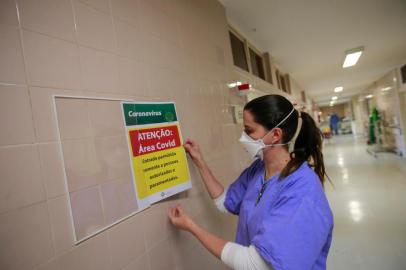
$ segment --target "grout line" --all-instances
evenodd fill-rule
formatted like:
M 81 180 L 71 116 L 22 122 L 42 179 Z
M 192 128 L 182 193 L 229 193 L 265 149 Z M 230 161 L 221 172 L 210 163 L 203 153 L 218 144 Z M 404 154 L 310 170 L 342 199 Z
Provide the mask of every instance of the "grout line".
M 102 13 L 106 15 L 110 14 L 108 13 L 110 12 L 103 11 L 100 9 L 93 6 L 92 6 L 86 2 L 85 2 L 81 0 L 77 0 L 77 1 L 91 9 L 100 13 Z M 109 2 L 109 7 L 111 11 L 111 7 Z
M 27 86 L 27 89 L 26 89 L 29 101 L 29 104 L 31 112 L 31 127 L 33 130 L 34 141 L 36 141 L 38 137 L 38 131 L 34 119 L 33 106 L 31 92 L 28 86 L 30 79 L 28 75 L 28 71 L 27 58 L 24 45 L 24 39 L 19 8 L 17 1 L 15 2 L 18 21 L 18 28 L 20 39 L 21 52 L 23 57 L 24 65 L 24 74 Z M 39 166 L 41 181 L 42 190 L 45 196 L 45 200 L 31 204 L 33 205 L 43 203 L 47 204 L 46 205 L 48 219 L 48 223 L 50 227 L 50 233 L 52 245 L 52 250 L 53 252 L 52 257 L 54 257 L 56 253 L 55 234 L 53 225 L 51 221 L 51 214 L 48 202 L 48 197 L 47 190 L 45 185 L 44 170 L 42 163 L 41 155 L 40 150 L 37 144 L 28 144 L 31 145 L 35 145 L 36 150 L 37 158 L 39 162 Z M 28 206 L 24 206 L 19 208 L 20 209 L 27 207 Z M 8 209 L 11 211 L 14 209 Z

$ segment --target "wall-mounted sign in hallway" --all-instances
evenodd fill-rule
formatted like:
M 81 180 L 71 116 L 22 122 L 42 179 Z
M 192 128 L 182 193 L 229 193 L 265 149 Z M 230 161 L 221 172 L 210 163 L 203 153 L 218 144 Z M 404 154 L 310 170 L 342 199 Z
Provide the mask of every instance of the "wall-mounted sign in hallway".
M 153 203 L 185 190 L 191 188 L 190 176 L 185 151 L 182 145 L 182 140 L 179 123 L 177 119 L 176 111 L 174 103 L 136 103 L 122 102 L 122 108 L 127 139 L 131 161 L 134 180 L 139 201 Z

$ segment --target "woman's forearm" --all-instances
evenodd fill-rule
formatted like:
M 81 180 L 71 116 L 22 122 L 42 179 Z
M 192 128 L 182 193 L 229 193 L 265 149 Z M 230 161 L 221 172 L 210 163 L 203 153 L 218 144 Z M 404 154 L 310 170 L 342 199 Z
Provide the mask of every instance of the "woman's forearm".
M 218 197 L 224 192 L 224 188 L 222 184 L 218 182 L 218 181 L 213 174 L 207 164 L 203 160 L 202 163 L 201 161 L 197 167 L 202 178 L 207 190 L 212 199 L 214 199 Z
M 206 249 L 210 251 L 213 255 L 220 259 L 221 259 L 221 254 L 223 249 L 227 242 L 227 241 L 224 240 L 206 231 L 194 223 L 192 223 L 189 230 L 202 244 Z

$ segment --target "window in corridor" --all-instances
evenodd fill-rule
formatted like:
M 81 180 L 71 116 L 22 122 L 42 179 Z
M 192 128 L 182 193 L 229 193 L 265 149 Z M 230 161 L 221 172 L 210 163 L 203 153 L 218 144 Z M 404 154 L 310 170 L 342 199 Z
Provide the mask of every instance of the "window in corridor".
M 264 80 L 265 80 L 264 66 L 263 59 L 254 49 L 250 47 L 249 49 L 250 57 L 250 61 L 252 73 L 256 76 Z
M 230 40 L 232 51 L 234 65 L 246 71 L 249 71 L 248 67 L 247 56 L 245 48 L 245 44 L 243 40 L 241 39 L 235 34 L 230 31 L 229 32 Z

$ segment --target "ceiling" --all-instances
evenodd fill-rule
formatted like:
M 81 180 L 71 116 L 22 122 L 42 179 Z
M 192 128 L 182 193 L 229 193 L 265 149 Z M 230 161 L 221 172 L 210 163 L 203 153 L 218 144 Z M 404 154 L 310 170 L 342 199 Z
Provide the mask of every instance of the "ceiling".
M 260 50 L 267 51 L 272 55 L 273 61 L 294 78 L 319 105 L 327 104 L 334 94 L 333 89 L 337 86 L 343 86 L 344 90 L 340 95 L 340 100 L 345 101 L 351 96 L 365 89 L 368 85 L 393 68 L 406 63 L 406 0 L 262 0 L 220 0 L 226 8 L 227 16 L 230 24 L 237 29 Z M 364 45 L 365 50 L 356 66 L 344 69 L 342 65 L 346 51 Z

